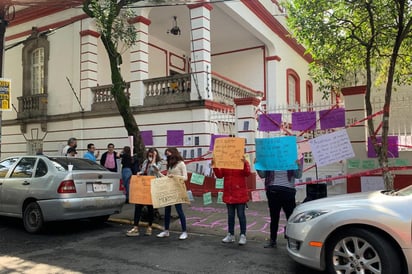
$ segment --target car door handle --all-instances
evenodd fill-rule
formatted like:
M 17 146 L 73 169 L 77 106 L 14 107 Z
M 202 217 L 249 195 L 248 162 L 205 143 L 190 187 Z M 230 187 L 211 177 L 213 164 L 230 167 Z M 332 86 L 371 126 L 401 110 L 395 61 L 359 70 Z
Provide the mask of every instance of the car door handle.
M 29 185 L 30 183 L 26 181 L 21 184 L 23 185 Z

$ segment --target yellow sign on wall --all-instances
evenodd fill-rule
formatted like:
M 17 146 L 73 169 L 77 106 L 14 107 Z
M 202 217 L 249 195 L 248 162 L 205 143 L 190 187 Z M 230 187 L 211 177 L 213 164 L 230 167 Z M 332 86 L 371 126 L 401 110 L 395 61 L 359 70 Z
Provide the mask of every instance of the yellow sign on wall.
M 2 78 L 0 78 L 0 102 L 1 110 L 4 111 L 11 110 L 11 80 Z

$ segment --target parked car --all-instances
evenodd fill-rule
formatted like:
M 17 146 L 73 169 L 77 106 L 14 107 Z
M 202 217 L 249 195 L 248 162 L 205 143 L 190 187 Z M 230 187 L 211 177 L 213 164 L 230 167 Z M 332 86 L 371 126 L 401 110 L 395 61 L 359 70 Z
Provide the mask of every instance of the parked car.
M 111 214 L 119 213 L 126 199 L 120 174 L 111 172 L 95 162 L 80 158 L 33 156 L 20 156 L 6 158 L 0 162 L 0 215 L 22 218 L 25 230 L 32 233 L 40 232 L 45 222 L 89 218 L 99 221 L 106 221 Z
M 308 202 L 297 206 L 287 222 L 286 235 L 288 241 L 287 250 L 290 256 L 298 263 L 320 270 L 325 270 L 329 273 L 380 273 L 385 274 L 412 273 L 412 185 L 397 191 L 379 191 L 341 195 Z

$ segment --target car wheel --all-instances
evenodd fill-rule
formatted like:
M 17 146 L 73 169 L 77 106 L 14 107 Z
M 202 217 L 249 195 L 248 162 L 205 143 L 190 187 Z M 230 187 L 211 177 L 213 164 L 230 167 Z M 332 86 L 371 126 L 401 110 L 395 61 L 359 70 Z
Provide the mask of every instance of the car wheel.
M 336 234 L 327 242 L 325 250 L 327 273 L 363 273 L 367 274 L 374 273 L 387 273 L 396 274 L 401 273 L 400 265 L 392 262 L 398 261 L 397 253 L 391 243 L 381 236 L 376 233 L 360 228 L 349 228 Z
M 35 233 L 39 232 L 42 228 L 44 224 L 43 216 L 41 210 L 40 206 L 35 202 L 30 202 L 25 208 L 23 214 L 23 222 L 25 230 L 30 233 Z

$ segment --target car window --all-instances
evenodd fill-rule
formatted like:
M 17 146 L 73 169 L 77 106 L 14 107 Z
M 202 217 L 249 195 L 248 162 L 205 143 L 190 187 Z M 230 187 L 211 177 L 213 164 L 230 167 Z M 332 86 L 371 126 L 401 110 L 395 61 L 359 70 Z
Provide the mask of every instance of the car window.
M 9 158 L 0 162 L 0 178 L 4 178 L 7 174 L 9 170 L 14 164 L 18 159 L 19 158 Z
M 37 164 L 36 170 L 35 177 L 41 177 L 47 174 L 48 169 L 46 164 L 43 159 L 39 159 L 38 163 Z
M 54 166 L 65 168 L 63 169 L 68 170 L 68 165 L 73 165 L 73 170 L 99 170 L 101 171 L 106 170 L 105 168 L 93 161 L 87 159 L 81 158 L 56 157 L 49 157 Z M 57 169 L 60 170 L 59 168 Z
M 36 160 L 36 158 L 23 157 L 20 161 L 16 166 L 10 176 L 12 178 L 31 178 L 33 173 L 34 167 Z

